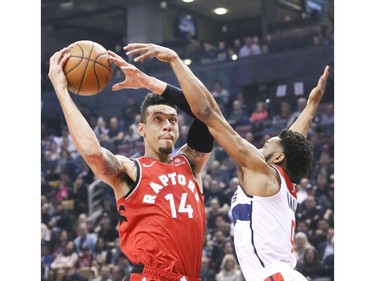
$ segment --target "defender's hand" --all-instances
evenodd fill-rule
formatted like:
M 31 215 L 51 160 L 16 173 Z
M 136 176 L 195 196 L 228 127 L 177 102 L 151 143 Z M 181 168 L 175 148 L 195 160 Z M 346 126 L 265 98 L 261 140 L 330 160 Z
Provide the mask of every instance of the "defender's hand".
M 170 62 L 174 59 L 178 58 L 178 56 L 176 52 L 168 48 L 160 46 L 155 44 L 149 43 L 144 44 L 142 43 L 131 43 L 133 44 L 129 44 L 123 48 L 123 49 L 128 52 L 125 54 L 130 55 L 140 55 L 133 60 L 137 62 L 142 61 L 147 58 L 154 57 L 163 62 Z

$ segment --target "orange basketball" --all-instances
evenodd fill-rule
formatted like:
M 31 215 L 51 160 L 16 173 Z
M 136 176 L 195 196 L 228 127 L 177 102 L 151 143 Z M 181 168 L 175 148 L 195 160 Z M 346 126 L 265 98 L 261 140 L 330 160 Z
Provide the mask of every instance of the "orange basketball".
M 68 85 L 68 90 L 76 94 L 86 96 L 98 94 L 100 92 L 106 87 L 112 78 L 113 71 L 112 64 L 109 60 L 109 55 L 106 49 L 101 45 L 95 42 L 88 40 L 83 40 L 72 43 L 68 47 L 71 55 L 65 64 L 63 69 L 67 79 Z

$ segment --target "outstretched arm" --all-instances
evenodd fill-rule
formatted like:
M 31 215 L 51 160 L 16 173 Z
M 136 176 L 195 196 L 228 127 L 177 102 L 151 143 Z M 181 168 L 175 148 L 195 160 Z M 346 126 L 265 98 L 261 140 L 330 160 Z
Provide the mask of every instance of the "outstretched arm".
M 310 93 L 306 106 L 297 119 L 291 126 L 288 130 L 294 131 L 300 133 L 305 136 L 307 136 L 310 127 L 320 102 L 323 96 L 325 91 L 329 73 L 329 66 L 326 66 L 323 73 L 320 78 L 316 86 Z
M 127 55 L 139 55 L 134 61 L 140 61 L 150 57 L 155 57 L 161 61 L 168 62 L 171 66 L 177 78 L 187 100 L 194 115 L 207 125 L 211 133 L 217 141 L 232 158 L 242 167 L 253 168 L 257 170 L 265 169 L 266 163 L 262 155 L 254 146 L 243 139 L 238 134 L 229 124 L 223 116 L 216 102 L 209 91 L 204 85 L 183 62 L 173 50 L 153 44 L 129 44 L 124 49 L 128 51 Z
M 63 66 L 70 56 L 70 54 L 65 47 L 63 49 L 55 53 L 50 59 L 49 77 L 52 83 L 64 114 L 65 119 L 71 136 L 78 151 L 93 171 L 97 177 L 114 187 L 118 186 L 119 176 L 121 172 L 124 172 L 125 168 L 120 162 L 118 157 L 114 156 L 111 152 L 101 147 L 99 142 L 94 132 L 82 114 L 77 107 L 70 95 L 67 89 L 67 82 L 66 77 L 63 71 Z M 134 174 L 131 179 L 135 180 Z M 124 158 L 124 163 L 126 162 Z

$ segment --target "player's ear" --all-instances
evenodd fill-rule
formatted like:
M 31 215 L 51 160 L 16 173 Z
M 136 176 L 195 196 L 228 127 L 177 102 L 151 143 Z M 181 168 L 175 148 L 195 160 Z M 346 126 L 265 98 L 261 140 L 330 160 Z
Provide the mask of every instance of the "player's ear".
M 145 135 L 145 124 L 143 123 L 138 123 L 137 130 L 138 128 L 138 132 L 141 137 L 144 137 Z
M 282 163 L 285 159 L 285 154 L 281 152 L 279 153 L 278 153 L 276 157 L 275 157 L 273 162 L 277 164 L 278 164 Z

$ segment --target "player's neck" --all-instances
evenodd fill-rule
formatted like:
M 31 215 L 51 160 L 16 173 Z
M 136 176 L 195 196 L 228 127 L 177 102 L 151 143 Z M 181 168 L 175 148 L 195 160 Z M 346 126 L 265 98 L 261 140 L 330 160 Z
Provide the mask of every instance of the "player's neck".
M 172 155 L 170 154 L 159 153 L 151 152 L 145 152 L 144 157 L 147 157 L 152 158 L 164 163 L 168 163 L 170 160 Z

